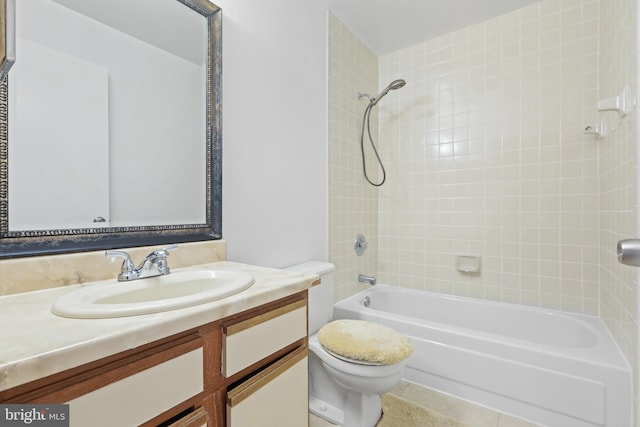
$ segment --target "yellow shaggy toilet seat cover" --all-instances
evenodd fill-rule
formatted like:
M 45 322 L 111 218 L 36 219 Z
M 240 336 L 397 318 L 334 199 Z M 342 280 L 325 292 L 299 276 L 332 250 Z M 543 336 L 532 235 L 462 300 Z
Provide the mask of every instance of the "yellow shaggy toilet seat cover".
M 413 350 L 411 343 L 407 337 L 388 327 L 371 322 L 359 320 L 342 319 L 331 322 L 320 329 L 317 335 L 320 344 L 328 351 L 342 357 L 374 364 L 383 364 L 388 365 L 398 363 L 409 357 Z

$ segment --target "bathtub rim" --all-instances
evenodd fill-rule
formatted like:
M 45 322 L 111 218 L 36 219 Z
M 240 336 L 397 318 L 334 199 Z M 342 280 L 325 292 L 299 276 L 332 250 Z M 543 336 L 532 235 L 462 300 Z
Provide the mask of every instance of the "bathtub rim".
M 596 345 L 583 347 L 561 347 L 503 336 L 483 331 L 477 331 L 436 321 L 429 321 L 429 327 L 437 331 L 460 335 L 472 340 L 487 341 L 498 344 L 511 346 L 521 349 L 568 359 L 574 359 L 631 372 L 630 364 L 602 319 L 597 316 L 570 312 L 549 308 L 531 306 L 513 303 L 446 294 L 432 291 L 382 284 L 377 284 L 334 303 L 334 320 L 336 309 L 354 312 L 370 313 L 390 320 L 411 319 L 415 318 L 400 314 L 387 312 L 364 306 L 361 302 L 364 297 L 373 295 L 379 290 L 390 290 L 406 293 L 425 293 L 433 297 L 485 305 L 502 305 L 520 310 L 540 312 L 547 314 L 567 317 L 582 323 L 596 334 L 597 340 Z M 414 325 L 420 325 L 420 322 L 408 322 Z

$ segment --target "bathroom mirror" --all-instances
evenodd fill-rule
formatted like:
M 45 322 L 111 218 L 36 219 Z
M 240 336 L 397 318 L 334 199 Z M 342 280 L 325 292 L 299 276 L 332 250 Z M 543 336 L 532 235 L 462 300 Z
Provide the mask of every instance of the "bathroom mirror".
M 15 63 L 0 84 L 0 258 L 207 240 L 221 238 L 221 9 L 207 0 L 31 0 L 15 2 Z
M 0 0 L 0 10 L 1 14 L 0 19 L 0 80 L 4 78 L 13 64 L 15 57 L 15 0 Z

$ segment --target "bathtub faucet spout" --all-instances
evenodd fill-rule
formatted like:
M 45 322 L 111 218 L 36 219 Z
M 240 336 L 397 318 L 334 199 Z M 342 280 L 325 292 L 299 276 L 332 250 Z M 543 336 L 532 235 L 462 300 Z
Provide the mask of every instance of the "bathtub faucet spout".
M 358 281 L 363 283 L 367 283 L 372 286 L 376 284 L 376 280 L 375 276 L 371 276 L 362 274 L 359 274 L 358 277 Z

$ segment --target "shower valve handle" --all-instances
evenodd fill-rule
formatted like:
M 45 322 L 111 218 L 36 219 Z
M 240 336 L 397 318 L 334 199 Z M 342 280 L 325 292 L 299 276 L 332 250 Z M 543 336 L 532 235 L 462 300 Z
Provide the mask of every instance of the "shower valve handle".
M 364 254 L 364 253 L 368 247 L 368 243 L 366 240 L 365 236 L 361 234 L 357 234 L 355 242 L 354 249 L 357 255 L 360 256 Z

